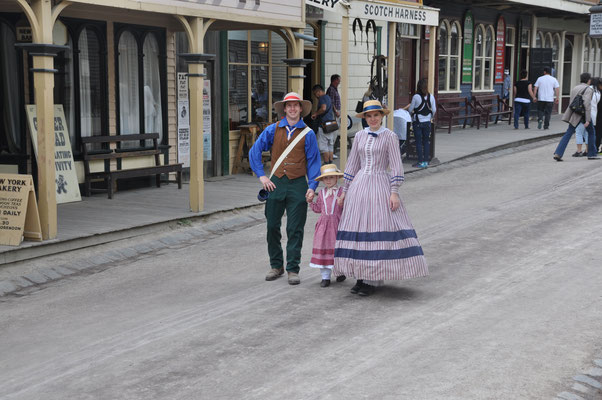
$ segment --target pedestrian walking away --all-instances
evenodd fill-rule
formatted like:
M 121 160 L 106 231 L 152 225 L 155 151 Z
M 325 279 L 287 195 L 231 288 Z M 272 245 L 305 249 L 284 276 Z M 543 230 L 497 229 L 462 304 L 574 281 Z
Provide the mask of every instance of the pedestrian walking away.
M 436 106 L 434 97 L 428 91 L 428 83 L 426 77 L 418 80 L 416 93 L 413 97 L 410 104 L 406 106 L 411 115 L 413 112 L 413 130 L 415 138 L 417 156 L 419 161 L 413 167 L 424 168 L 428 167 L 430 159 L 430 141 L 432 121 L 436 112 Z
M 352 293 L 367 296 L 373 294 L 376 287 L 382 285 L 385 280 L 400 280 L 428 276 L 428 268 L 416 233 L 398 193 L 404 178 L 397 135 L 382 126 L 383 117 L 389 113 L 378 100 L 364 102 L 364 110 L 356 116 L 367 120 L 369 126 L 356 134 L 344 174 L 343 192 L 340 196 L 339 203 L 344 206 L 336 238 L 334 270 L 335 276 L 343 275 L 357 279 L 355 286 L 351 289 Z
M 340 95 L 338 91 L 338 87 L 341 82 L 341 76 L 337 74 L 333 74 L 330 79 L 331 83 L 326 92 L 326 94 L 330 97 L 333 108 L 334 115 L 337 120 L 339 127 L 341 124 L 341 113 L 340 115 L 341 107 L 341 102 Z M 336 140 L 340 135 L 338 129 L 335 133 L 335 144 L 338 143 Z M 336 153 L 338 150 L 336 147 L 333 152 L 333 158 L 337 159 Z
M 524 117 L 524 125 L 525 129 L 529 129 L 529 121 L 531 101 L 535 99 L 535 96 L 531 84 L 528 80 L 528 74 L 527 70 L 522 70 L 520 73 L 520 80 L 516 82 L 513 89 L 514 101 L 514 128 L 518 130 L 519 124 L 519 119 L 522 114 Z
M 589 86 L 591 82 L 591 75 L 586 72 L 580 75 L 580 84 L 571 89 L 569 106 L 564 113 L 562 120 L 569 123 L 568 129 L 561 139 L 554 153 L 553 158 L 557 161 L 561 161 L 569 141 L 575 131 L 576 127 L 582 122 L 588 133 L 588 160 L 598 160 L 597 153 L 595 149 L 595 134 L 591 120 L 591 105 L 593 93 L 593 89 Z
M 313 212 L 321 214 L 315 226 L 312 255 L 310 267 L 319 268 L 322 276 L 321 287 L 328 287 L 331 282 L 331 273 L 334 266 L 334 253 L 337 230 L 341 215 L 342 209 L 342 205 L 338 204 L 338 200 L 339 196 L 342 192 L 342 188 L 338 187 L 338 180 L 343 174 L 338 169 L 335 164 L 328 164 L 321 167 L 321 174 L 316 180 L 324 183 L 325 187 L 318 193 L 316 202 L 308 201 Z M 345 275 L 341 275 L 336 278 L 337 282 L 341 282 L 346 279 Z
M 284 261 L 281 240 L 281 220 L 286 210 L 287 218 L 286 270 L 288 274 L 288 284 L 295 285 L 300 283 L 299 272 L 304 229 L 307 215 L 307 201 L 312 201 L 318 184 L 315 179 L 320 173 L 320 160 L 316 137 L 313 131 L 307 127 L 301 118 L 311 112 L 312 103 L 304 100 L 297 93 L 291 92 L 286 95 L 282 101 L 274 103 L 274 108 L 279 116 L 285 116 L 279 122 L 269 125 L 261 134 L 249 152 L 251 168 L 259 178 L 264 190 L 269 192 L 265 207 L 265 213 L 267 224 L 267 242 L 271 269 L 264 278 L 269 281 L 275 280 L 284 273 Z M 262 152 L 271 150 L 273 174 L 270 179 L 265 174 L 262 162 Z
M 550 118 L 554 104 L 558 104 L 559 98 L 559 84 L 556 78 L 550 75 L 550 67 L 545 67 L 543 71 L 544 75 L 540 76 L 534 84 L 535 89 L 534 92 L 537 102 L 538 118 L 538 129 L 542 129 L 542 123 L 544 129 L 549 129 Z
M 573 155 L 573 157 L 584 157 L 588 156 L 589 138 L 589 134 L 582 122 L 576 128 L 575 134 L 577 151 Z M 590 87 L 591 87 L 593 91 L 591 103 L 591 123 L 593 126 L 595 136 L 596 132 L 597 109 L 600 98 L 600 93 L 597 87 L 598 87 L 599 78 L 592 78 Z M 585 144 L 585 149 L 582 151 L 583 144 Z M 598 146 L 595 146 L 597 152 Z
M 333 106 L 330 97 L 324 92 L 324 88 L 318 84 L 312 88 L 312 92 L 318 100 L 318 108 L 310 117 L 318 122 L 319 129 L 317 136 L 319 150 L 324 164 L 333 163 L 334 145 L 337 135 L 337 130 L 328 133 L 325 129 L 325 124 L 336 121 Z

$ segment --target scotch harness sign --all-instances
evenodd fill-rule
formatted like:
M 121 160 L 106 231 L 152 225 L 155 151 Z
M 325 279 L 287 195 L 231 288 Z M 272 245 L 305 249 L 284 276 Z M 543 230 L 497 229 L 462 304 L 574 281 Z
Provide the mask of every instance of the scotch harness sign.
M 64 203 L 77 201 L 81 201 L 81 197 L 73 157 L 70 140 L 67 128 L 63 107 L 62 105 L 55 105 L 54 108 L 55 153 L 56 185 L 57 203 Z M 37 124 L 36 105 L 26 105 L 30 132 L 32 137 L 32 141 L 36 158 L 38 157 Z
M 384 21 L 406 23 L 421 25 L 439 26 L 439 15 L 438 10 L 429 8 L 412 6 L 406 6 L 387 3 L 383 3 L 360 1 L 354 1 L 350 6 L 349 13 L 349 17 L 379 20 Z

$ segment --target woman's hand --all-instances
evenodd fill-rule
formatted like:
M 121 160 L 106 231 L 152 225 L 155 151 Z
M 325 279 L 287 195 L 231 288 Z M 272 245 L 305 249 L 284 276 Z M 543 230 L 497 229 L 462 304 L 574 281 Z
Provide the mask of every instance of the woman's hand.
M 392 211 L 396 211 L 400 206 L 400 199 L 398 194 L 396 193 L 392 193 L 390 197 L 390 208 Z
M 338 205 L 342 207 L 344 203 L 345 196 L 345 192 L 344 192 L 338 197 L 337 201 Z
M 270 179 L 265 176 L 261 176 L 259 179 L 262 184 L 264 189 L 270 192 L 274 190 L 275 190 L 276 186 L 275 185 Z

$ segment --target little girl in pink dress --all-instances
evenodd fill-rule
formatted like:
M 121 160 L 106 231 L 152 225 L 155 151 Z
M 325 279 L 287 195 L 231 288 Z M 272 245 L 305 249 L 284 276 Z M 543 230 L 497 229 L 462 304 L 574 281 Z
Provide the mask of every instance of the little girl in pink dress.
M 342 189 L 337 186 L 338 178 L 343 175 L 334 164 L 328 164 L 321 167 L 321 175 L 315 179 L 324 183 L 326 187 L 319 192 L 316 202 L 309 203 L 313 212 L 321 214 L 316 224 L 315 229 L 311 262 L 310 267 L 321 269 L 322 280 L 320 286 L 327 287 L 330 285 L 331 273 L 334 263 L 334 251 L 338 226 L 342 212 L 342 208 L 337 201 Z M 345 276 L 338 276 L 336 282 L 341 282 L 345 280 Z

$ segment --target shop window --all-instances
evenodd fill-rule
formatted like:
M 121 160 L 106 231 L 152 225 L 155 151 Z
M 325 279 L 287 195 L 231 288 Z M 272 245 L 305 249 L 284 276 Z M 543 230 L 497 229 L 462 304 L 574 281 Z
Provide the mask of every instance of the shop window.
M 536 35 L 535 49 L 536 48 L 543 48 L 544 46 L 545 41 L 544 36 L 542 32 L 538 32 Z
M 506 27 L 506 46 L 514 46 L 515 44 L 515 28 L 513 27 Z
M 573 52 L 573 45 L 569 38 L 565 39 L 564 48 L 563 72 L 562 87 L 562 95 L 570 95 L 571 85 L 571 76 L 572 68 L 571 68 Z
M 164 90 L 166 78 L 165 53 L 165 34 L 163 30 L 158 28 L 124 26 L 116 24 L 116 38 L 118 52 L 116 58 L 117 69 L 118 119 L 119 123 L 118 130 L 119 134 L 135 134 L 158 133 L 160 144 L 167 144 L 167 135 L 164 135 L 165 130 L 165 101 Z M 134 143 L 126 142 L 124 147 L 139 147 Z M 139 144 L 145 146 L 149 146 L 153 143 L 149 140 Z
M 521 47 L 526 48 L 530 48 L 531 34 L 530 30 L 526 29 L 523 29 L 521 35 Z
M 594 72 L 592 67 L 593 63 L 590 63 L 590 57 L 592 45 L 592 41 L 589 37 L 585 37 L 583 53 L 583 70 L 590 73 L 594 76 Z
M 252 122 L 261 122 L 268 123 L 274 121 L 277 117 L 272 108 L 273 103 L 283 98 L 288 86 L 287 67 L 282 61 L 287 55 L 287 49 L 286 42 L 276 32 L 262 30 L 258 31 L 228 31 L 229 77 L 229 108 L 230 130 L 236 130 L 241 125 Z
M 460 26 L 458 21 L 449 22 L 443 19 L 439 27 L 439 60 L 438 71 L 439 75 L 438 86 L 439 91 L 455 91 L 459 90 L 460 80 L 460 49 L 461 47 Z
M 14 30 L 7 24 L 0 20 L 0 133 L 0 152 L 5 152 L 13 154 L 24 153 L 24 141 L 22 136 L 21 103 L 21 96 L 17 95 L 21 92 L 21 79 L 19 79 L 19 64 L 15 48 L 16 38 Z
M 557 34 L 552 36 L 552 68 L 551 75 L 557 78 L 558 78 L 557 72 L 558 74 L 560 47 L 560 36 Z
M 490 25 L 486 27 L 482 25 L 478 25 L 475 31 L 474 58 L 473 90 L 492 90 L 493 86 L 493 73 L 494 35 L 494 31 L 492 26 Z
M 62 23 L 66 27 L 67 41 L 60 34 L 54 37 L 55 44 L 66 45 L 70 48 L 66 51 L 61 52 L 55 60 L 55 65 L 58 71 L 55 77 L 54 97 L 57 104 L 62 104 L 64 110 L 73 152 L 78 156 L 81 152 L 81 137 L 97 136 L 107 134 L 107 126 L 106 59 L 105 25 L 101 22 L 67 19 L 62 19 L 57 23 Z

